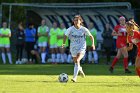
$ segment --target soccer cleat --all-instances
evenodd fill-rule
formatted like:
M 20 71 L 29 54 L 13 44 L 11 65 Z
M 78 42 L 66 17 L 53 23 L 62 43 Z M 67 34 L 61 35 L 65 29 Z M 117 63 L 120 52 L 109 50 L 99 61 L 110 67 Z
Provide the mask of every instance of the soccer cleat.
M 110 67 L 109 70 L 112 74 L 114 69 L 113 68 L 113 67 Z
M 71 79 L 72 82 L 76 82 L 76 80 L 75 79 Z
M 132 73 L 129 69 L 125 69 L 125 73 Z

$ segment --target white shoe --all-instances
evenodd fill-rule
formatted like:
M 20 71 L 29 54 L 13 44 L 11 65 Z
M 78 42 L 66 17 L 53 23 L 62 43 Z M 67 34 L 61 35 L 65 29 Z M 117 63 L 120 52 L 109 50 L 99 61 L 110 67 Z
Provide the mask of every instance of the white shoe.
M 72 78 L 74 79 L 71 79 L 72 82 L 76 82 L 76 79 Z
M 128 66 L 132 66 L 132 65 L 131 61 L 128 65 Z
M 19 60 L 18 62 L 17 60 L 15 64 L 19 64 Z

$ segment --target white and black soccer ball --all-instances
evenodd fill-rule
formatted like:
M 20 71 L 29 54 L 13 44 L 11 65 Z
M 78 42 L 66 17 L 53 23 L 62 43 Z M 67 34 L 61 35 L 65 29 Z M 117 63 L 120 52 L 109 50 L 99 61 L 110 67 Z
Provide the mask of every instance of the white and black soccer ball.
M 58 81 L 59 79 L 59 83 L 60 82 L 66 83 L 68 80 L 68 75 L 65 73 L 61 73 L 59 76 Z

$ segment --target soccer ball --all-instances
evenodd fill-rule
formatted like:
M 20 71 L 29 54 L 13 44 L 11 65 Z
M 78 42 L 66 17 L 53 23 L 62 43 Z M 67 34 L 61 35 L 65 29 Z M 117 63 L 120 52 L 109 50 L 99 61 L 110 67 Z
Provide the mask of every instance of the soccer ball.
M 61 73 L 59 76 L 58 81 L 59 79 L 59 83 L 60 82 L 66 83 L 68 80 L 68 75 L 65 73 Z

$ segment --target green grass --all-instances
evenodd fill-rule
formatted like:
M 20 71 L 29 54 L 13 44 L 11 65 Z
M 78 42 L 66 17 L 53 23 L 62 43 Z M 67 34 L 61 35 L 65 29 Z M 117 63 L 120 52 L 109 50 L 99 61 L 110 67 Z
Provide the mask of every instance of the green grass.
M 80 78 L 82 77 L 78 76 L 78 81 L 75 83 L 71 82 L 70 79 L 72 78 L 73 70 L 73 66 L 72 64 L 68 65 L 69 64 L 53 65 L 49 64 L 45 65 L 9 65 L 5 64 L 7 65 L 0 65 L 0 93 L 136 93 L 140 92 L 140 78 L 137 78 L 139 77 L 135 75 L 134 67 L 132 65 L 130 68 L 133 73 L 131 74 L 125 74 L 122 66 L 118 64 L 115 68 L 115 72 L 111 75 L 108 71 L 108 67 L 110 66 L 99 64 L 101 65 L 93 65 L 95 64 L 87 65 L 89 64 L 82 65 L 86 76 L 85 78 Z M 66 83 L 62 83 L 58 82 L 58 75 L 63 72 L 68 74 L 69 78 L 69 81 Z

